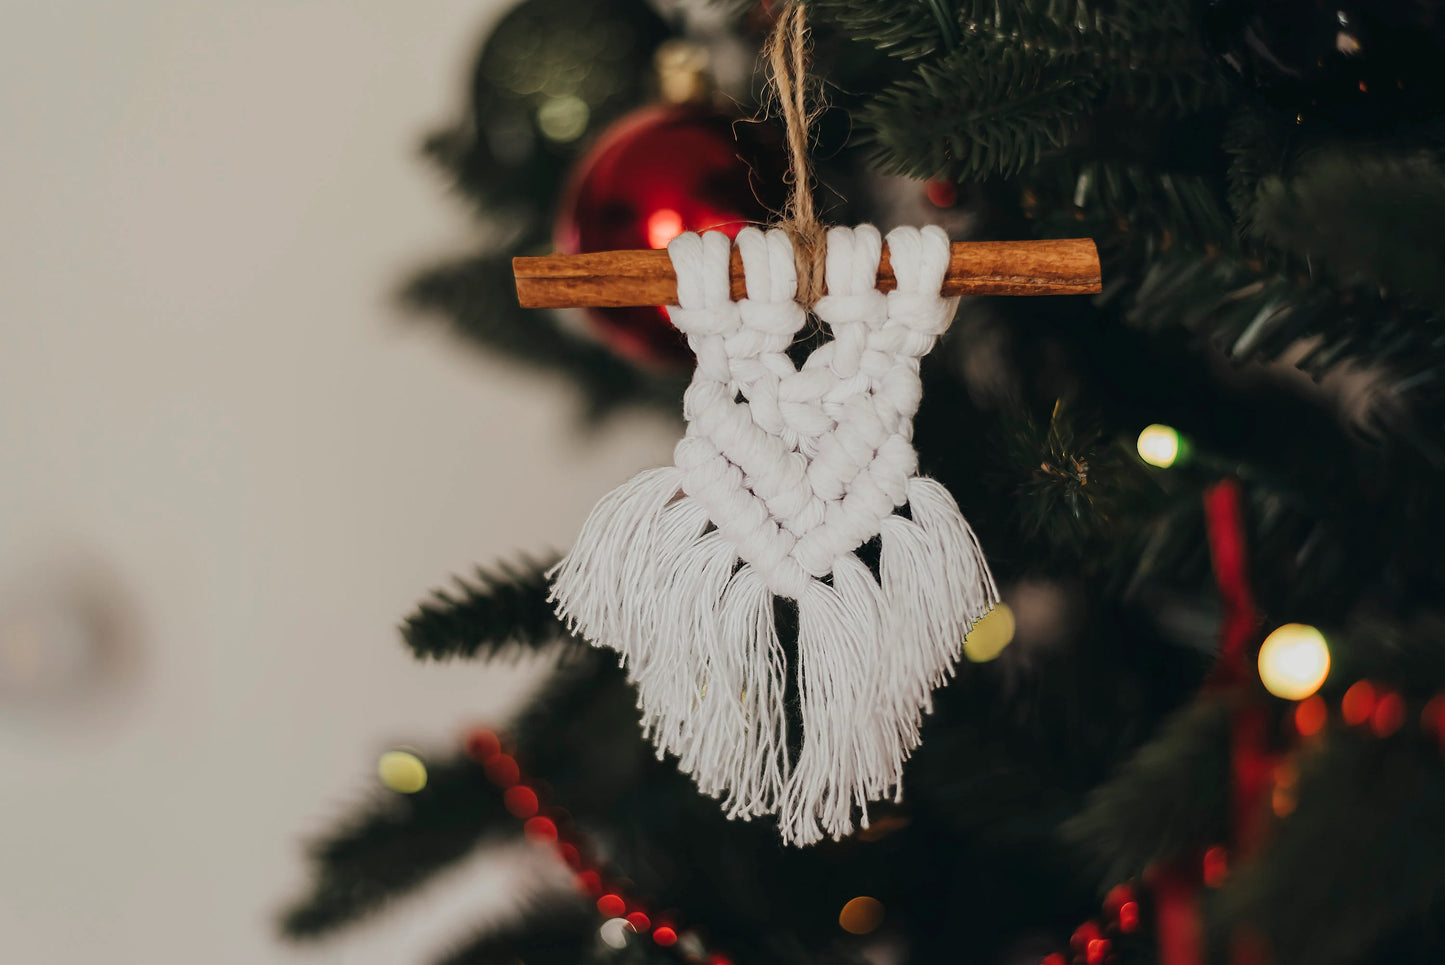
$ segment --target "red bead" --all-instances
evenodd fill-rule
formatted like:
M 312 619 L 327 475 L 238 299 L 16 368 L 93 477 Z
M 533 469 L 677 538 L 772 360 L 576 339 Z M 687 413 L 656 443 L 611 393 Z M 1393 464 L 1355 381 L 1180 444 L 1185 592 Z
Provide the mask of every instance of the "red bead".
M 1376 737 L 1385 738 L 1397 732 L 1404 723 L 1407 712 L 1405 701 L 1398 693 L 1386 692 L 1379 697 L 1370 720 L 1371 728 Z
M 1203 882 L 1207 887 L 1216 888 L 1223 884 L 1228 872 L 1228 852 L 1223 846 L 1215 846 L 1208 849 L 1203 856 L 1202 867 L 1202 874 Z
M 614 918 L 622 916 L 626 909 L 626 904 L 622 897 L 616 894 L 608 893 L 597 899 L 596 906 L 599 912 L 607 918 Z
M 714 953 L 708 959 L 708 965 L 733 965 L 732 960 L 723 955 Z
M 666 947 L 674 945 L 677 941 L 677 932 L 672 928 L 665 925 L 660 925 L 652 932 L 654 941 L 660 946 Z
M 518 784 L 507 789 L 504 794 L 504 805 L 513 816 L 523 819 L 530 818 L 537 813 L 539 805 L 536 793 L 529 787 Z
M 579 872 L 576 877 L 577 882 L 583 891 L 589 894 L 598 894 L 603 890 L 601 878 L 598 872 L 591 870 L 585 870 Z
M 1066 956 L 1061 953 L 1055 952 L 1046 956 L 1040 961 L 1040 965 L 1068 965 L 1068 960 Z
M 470 732 L 466 737 L 464 747 L 465 751 L 470 758 L 478 763 L 484 764 L 496 755 L 501 753 L 501 741 L 493 731 L 483 728 L 479 728 Z
M 500 787 L 507 788 L 517 783 L 520 778 L 520 770 L 515 760 L 508 755 L 499 753 L 490 758 L 484 765 L 485 773 L 491 782 Z
M 565 864 L 574 869 L 580 869 L 582 865 L 581 855 L 579 850 L 572 844 L 563 842 L 558 845 L 558 852 Z
M 948 208 L 954 206 L 958 199 L 958 188 L 956 183 L 951 180 L 943 179 L 934 179 L 926 183 L 925 193 L 929 201 L 935 206 L 941 208 Z
M 555 842 L 557 838 L 557 829 L 555 823 L 545 816 L 536 816 L 527 820 L 524 825 L 524 834 L 531 840 L 546 842 Z
M 1133 900 L 1133 889 L 1129 884 L 1125 883 L 1113 887 L 1107 894 L 1103 903 L 1103 907 L 1106 913 L 1111 916 L 1117 916 L 1120 908 L 1126 903 Z
M 649 929 L 651 925 L 649 917 L 641 911 L 637 911 L 627 915 L 626 920 L 636 932 L 645 934 Z
M 1110 941 L 1101 938 L 1089 941 L 1086 951 L 1086 959 L 1087 965 L 1102 965 L 1110 949 Z
M 744 225 L 768 221 L 772 211 L 781 209 L 784 166 L 779 146 L 762 125 L 735 124 L 736 118 L 701 104 L 647 106 L 628 114 L 604 130 L 573 171 L 560 202 L 554 235 L 557 251 L 570 253 L 663 247 L 682 230 L 719 230 L 733 238 Z M 585 315 L 595 333 L 618 355 L 654 367 L 679 368 L 691 364 L 690 350 L 661 307 L 589 308 Z
M 1343 696 L 1341 706 L 1342 716 L 1346 723 L 1352 726 L 1362 725 L 1372 717 L 1375 708 L 1376 700 L 1375 688 L 1368 681 L 1362 680 L 1352 685 Z
M 1121 906 L 1118 913 L 1118 919 L 1120 931 L 1127 934 L 1136 931 L 1139 925 L 1140 908 L 1136 901 L 1128 901 Z

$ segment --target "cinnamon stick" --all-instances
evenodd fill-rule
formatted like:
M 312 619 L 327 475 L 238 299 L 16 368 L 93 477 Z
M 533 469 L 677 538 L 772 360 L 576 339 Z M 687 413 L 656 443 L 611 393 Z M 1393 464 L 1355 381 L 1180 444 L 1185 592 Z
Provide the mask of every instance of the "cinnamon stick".
M 513 266 L 519 302 L 525 308 L 616 307 L 676 304 L 676 277 L 666 250 L 628 250 L 580 254 L 513 258 Z M 1101 289 L 1101 270 L 1096 247 L 1091 239 L 997 242 L 961 242 L 952 244 L 950 264 L 942 289 L 943 295 L 1037 295 L 1098 293 Z M 734 248 L 731 263 L 731 295 L 736 301 L 747 296 L 740 253 Z M 878 289 L 885 292 L 897 288 L 885 244 L 879 268 Z

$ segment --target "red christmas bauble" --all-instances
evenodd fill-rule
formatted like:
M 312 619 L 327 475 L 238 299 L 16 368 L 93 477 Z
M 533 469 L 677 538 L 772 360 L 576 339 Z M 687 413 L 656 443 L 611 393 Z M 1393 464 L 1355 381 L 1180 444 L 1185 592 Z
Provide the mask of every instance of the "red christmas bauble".
M 745 224 L 765 222 L 782 204 L 782 156 L 775 142 L 761 125 L 744 123 L 703 103 L 653 105 L 628 114 L 604 131 L 579 162 L 563 195 L 555 228 L 555 247 L 565 253 L 664 247 L 685 230 L 721 230 L 733 238 Z M 686 344 L 661 307 L 586 309 L 592 330 L 617 354 L 650 367 L 680 367 L 692 359 Z

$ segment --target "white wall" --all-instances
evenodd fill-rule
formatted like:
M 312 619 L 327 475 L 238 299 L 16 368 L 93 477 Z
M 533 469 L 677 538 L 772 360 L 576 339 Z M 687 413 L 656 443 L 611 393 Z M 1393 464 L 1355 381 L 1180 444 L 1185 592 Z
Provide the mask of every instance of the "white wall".
M 419 596 L 447 574 L 515 550 L 565 546 L 595 498 L 636 469 L 666 457 L 669 430 L 658 422 L 619 421 L 597 438 L 581 434 L 563 386 L 464 351 L 437 329 L 403 324 L 386 299 L 408 266 L 466 245 L 465 214 L 412 155 L 417 134 L 461 105 L 464 72 L 498 0 L 247 0 L 9 1 L 0 33 L 0 601 L 90 578 L 104 581 L 129 627 L 130 671 L 82 699 L 0 697 L 0 961 L 22 963 L 127 962 L 420 961 L 444 914 L 467 915 L 474 899 L 437 898 L 422 918 L 303 956 L 274 945 L 269 916 L 299 883 L 298 838 L 322 826 L 371 778 L 376 754 L 396 740 L 447 741 L 462 722 L 499 715 L 525 676 L 410 662 L 392 629 Z

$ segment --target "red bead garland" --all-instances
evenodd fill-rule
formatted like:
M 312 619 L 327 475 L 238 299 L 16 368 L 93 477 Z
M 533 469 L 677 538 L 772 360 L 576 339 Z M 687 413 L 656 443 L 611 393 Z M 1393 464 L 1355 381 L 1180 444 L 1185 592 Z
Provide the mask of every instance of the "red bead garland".
M 640 935 L 650 935 L 657 946 L 667 948 L 677 945 L 681 936 L 672 924 L 657 922 L 655 917 L 635 901 L 629 902 L 620 883 L 605 879 L 599 866 L 586 855 L 581 841 L 564 833 L 563 827 L 571 818 L 564 809 L 544 806 L 545 787 L 525 778 L 515 758 L 505 752 L 502 740 L 491 730 L 477 727 L 466 735 L 463 742 L 465 753 L 482 767 L 489 781 L 503 791 L 503 803 L 509 813 L 523 821 L 523 834 L 532 841 L 552 845 L 559 859 L 574 872 L 576 885 L 581 892 L 595 897 L 597 912 L 607 919 L 623 918 L 630 929 Z M 724 955 L 711 954 L 707 965 L 733 965 Z

